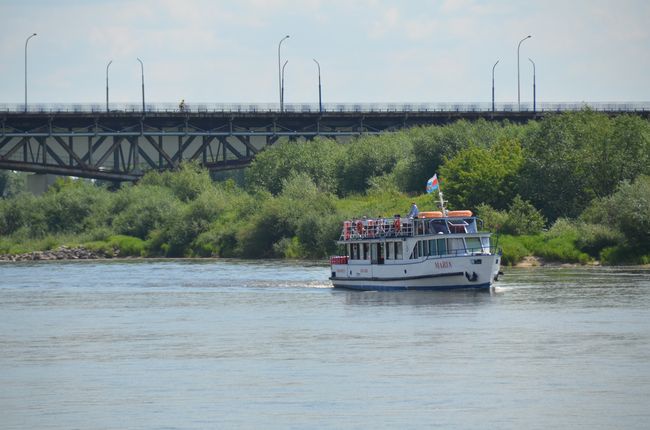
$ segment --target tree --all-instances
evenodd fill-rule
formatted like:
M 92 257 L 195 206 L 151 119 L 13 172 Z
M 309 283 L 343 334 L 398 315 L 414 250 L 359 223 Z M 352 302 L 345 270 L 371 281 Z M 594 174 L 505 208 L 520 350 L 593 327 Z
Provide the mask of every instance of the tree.
M 202 167 L 197 162 L 184 162 L 177 171 L 168 170 L 163 172 L 159 172 L 153 171 L 149 172 L 140 180 L 140 184 L 145 185 L 163 186 L 167 188 L 179 199 L 185 203 L 196 198 L 203 192 L 210 189 L 213 184 L 208 170 Z
M 455 208 L 476 208 L 479 204 L 484 203 L 499 209 L 505 208 L 512 199 L 515 192 L 516 180 L 523 162 L 522 150 L 519 142 L 515 140 L 507 140 L 503 139 L 490 148 L 484 148 L 475 144 L 459 152 L 453 158 L 446 160 L 440 170 L 441 179 L 444 180 L 444 191 L 450 202 Z
M 319 189 L 329 192 L 335 192 L 337 187 L 335 176 L 335 171 L 338 161 L 343 150 L 343 146 L 330 139 L 317 138 L 309 142 L 296 142 L 284 141 L 259 153 L 246 172 L 246 182 L 248 189 L 260 187 L 276 195 L 281 192 L 283 179 L 303 172 L 309 176 Z
M 363 136 L 345 146 L 345 152 L 339 160 L 337 166 L 337 175 L 340 195 L 365 192 L 374 177 L 381 176 L 392 172 L 399 160 L 403 159 L 410 151 L 410 143 L 404 133 L 391 133 L 379 136 Z
M 18 194 L 26 190 L 26 173 L 9 171 L 10 170 L 0 170 L 0 198 L 5 197 L 10 197 Z
M 399 172 L 397 180 L 404 191 L 421 192 L 427 179 L 431 177 L 440 167 L 446 159 L 451 159 L 459 152 L 469 147 L 487 148 L 491 147 L 500 139 L 512 140 L 518 138 L 521 133 L 521 127 L 512 125 L 506 122 L 502 124 L 481 119 L 473 123 L 465 120 L 461 120 L 442 127 L 438 126 L 416 127 L 410 129 L 405 132 L 408 140 L 412 142 L 412 151 L 408 158 L 408 162 L 398 166 Z
M 620 183 L 615 193 L 610 196 L 601 198 L 593 202 L 591 206 L 582 214 L 581 218 L 589 223 L 607 225 L 622 232 L 629 246 L 645 251 L 650 250 L 650 176 L 640 175 L 634 182 L 624 181 Z
M 522 172 L 519 193 L 541 209 L 545 216 L 552 221 L 560 217 L 575 218 L 588 206 L 593 199 L 611 194 L 620 180 L 626 179 L 631 180 L 641 173 L 648 173 L 650 156 L 650 126 L 646 120 L 626 116 L 610 119 L 606 115 L 588 110 L 547 117 L 536 127 L 531 129 L 524 140 L 524 150 L 525 160 Z
M 170 193 L 168 188 L 160 186 L 148 185 L 137 185 L 137 186 L 125 188 L 119 191 L 116 197 L 113 211 L 116 215 L 112 223 L 114 230 L 118 233 L 146 239 L 153 230 L 159 229 L 170 220 L 175 220 L 179 218 L 182 210 L 182 203 L 177 197 Z

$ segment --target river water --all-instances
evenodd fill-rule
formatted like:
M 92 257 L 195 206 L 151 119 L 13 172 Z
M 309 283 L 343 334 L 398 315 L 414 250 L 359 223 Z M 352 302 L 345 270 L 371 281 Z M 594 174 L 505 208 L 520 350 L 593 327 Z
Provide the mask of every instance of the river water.
M 330 289 L 326 266 L 278 262 L 207 261 L 121 261 L 0 264 L 0 429 L 204 429 L 211 428 L 266 429 L 487 428 L 512 429 L 582 428 L 586 429 L 647 428 L 650 417 L 650 271 L 641 269 L 571 268 L 509 269 L 493 292 L 407 293 L 350 292 Z

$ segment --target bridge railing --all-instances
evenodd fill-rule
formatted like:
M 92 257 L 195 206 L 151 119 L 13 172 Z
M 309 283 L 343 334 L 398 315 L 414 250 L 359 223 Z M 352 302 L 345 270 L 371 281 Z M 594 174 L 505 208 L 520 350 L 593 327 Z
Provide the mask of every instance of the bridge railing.
M 323 103 L 323 112 L 334 113 L 375 112 L 379 113 L 454 112 L 489 112 L 493 109 L 490 102 L 462 103 L 415 103 Z M 276 103 L 186 103 L 182 109 L 175 103 L 151 103 L 145 105 L 145 111 L 153 113 L 180 113 L 184 112 L 199 113 L 229 112 L 246 113 L 257 113 L 280 112 L 280 105 Z M 535 112 L 553 112 L 576 111 L 588 108 L 597 111 L 622 112 L 643 112 L 650 111 L 650 102 L 545 102 L 536 104 Z M 24 104 L 0 103 L 0 112 L 15 113 L 23 112 L 36 113 L 107 113 L 105 104 L 95 103 L 29 103 L 26 110 Z M 319 113 L 319 105 L 311 103 L 286 103 L 283 110 L 288 113 Z M 533 112 L 533 103 L 522 103 L 519 110 L 516 103 L 496 103 L 495 112 Z M 117 113 L 142 112 L 142 105 L 137 103 L 110 103 L 109 112 Z

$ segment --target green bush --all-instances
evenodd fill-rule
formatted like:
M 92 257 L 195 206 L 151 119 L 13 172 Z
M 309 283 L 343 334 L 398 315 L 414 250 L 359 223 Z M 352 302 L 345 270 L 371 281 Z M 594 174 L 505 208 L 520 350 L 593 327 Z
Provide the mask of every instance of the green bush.
M 34 237 L 40 237 L 47 233 L 48 229 L 45 215 L 41 204 L 42 198 L 37 197 L 26 193 L 24 193 L 8 199 L 0 199 L 0 235 L 10 235 L 22 230 L 25 238 Z
M 114 248 L 119 249 L 119 256 L 135 256 L 137 257 L 145 255 L 145 242 L 139 238 L 135 237 L 128 236 L 122 235 L 116 235 L 109 238 L 108 243 Z
M 55 183 L 40 199 L 40 209 L 44 216 L 48 232 L 53 233 L 69 232 L 78 233 L 94 226 L 93 214 L 106 211 L 110 203 L 110 194 L 105 188 L 97 187 L 87 181 L 81 180 L 63 179 L 59 178 Z
M 116 215 L 113 221 L 113 228 L 116 233 L 146 239 L 153 230 L 160 229 L 165 223 L 172 222 L 180 216 L 182 204 L 168 189 L 160 186 L 140 185 L 119 190 L 114 207 Z
M 295 236 L 291 238 L 285 237 L 280 240 L 273 245 L 275 255 L 280 256 L 287 259 L 294 259 L 305 258 L 304 254 L 306 253 L 304 246 L 300 242 L 299 238 Z
M 599 257 L 602 250 L 606 248 L 623 244 L 624 240 L 622 233 L 615 228 L 606 226 L 601 224 L 594 224 L 586 223 L 582 221 L 572 220 L 565 218 L 559 218 L 553 225 L 546 235 L 550 238 L 563 237 L 572 241 L 577 249 L 595 258 Z
M 237 232 L 233 225 L 215 225 L 210 227 L 207 231 L 200 233 L 192 245 L 192 251 L 193 255 L 206 257 L 213 256 L 225 257 L 225 258 L 238 256 L 238 251 Z
M 83 247 L 91 251 L 105 256 L 109 258 L 114 257 L 114 249 L 113 245 L 106 241 L 99 240 L 97 241 L 91 241 L 83 243 Z
M 365 192 L 374 177 L 390 174 L 400 160 L 406 157 L 410 150 L 411 144 L 404 133 L 390 133 L 380 136 L 363 136 L 353 141 L 346 147 L 346 151 L 338 161 L 336 167 L 336 172 L 339 184 L 338 189 L 340 195 L 346 195 Z
M 501 232 L 502 227 L 506 224 L 508 216 L 507 211 L 501 211 L 497 210 L 486 204 L 479 204 L 476 209 L 476 216 L 480 217 L 484 224 L 483 228 L 489 231 L 496 232 Z
M 545 223 L 545 219 L 537 209 L 528 202 L 523 201 L 520 196 L 516 196 L 510 204 L 508 211 L 499 211 L 486 204 L 482 204 L 477 207 L 477 214 L 484 222 L 484 227 L 491 231 L 499 231 L 505 234 L 514 235 L 528 235 L 540 233 Z
M 516 196 L 510 204 L 507 214 L 508 214 L 502 229 L 503 233 L 519 235 L 527 235 L 539 233 L 544 226 L 545 220 L 543 216 L 533 205 L 528 202 L 523 200 L 520 196 Z
M 312 180 L 320 190 L 333 193 L 337 191 L 336 169 L 343 157 L 345 147 L 329 139 L 317 138 L 309 142 L 301 142 L 283 141 L 267 149 L 256 156 L 253 162 L 246 172 L 246 180 L 249 190 L 259 187 L 276 195 L 282 191 L 282 181 L 286 178 L 300 174 L 304 174 Z
M 618 230 L 624 235 L 627 247 L 636 249 L 639 253 L 643 254 L 650 250 L 650 176 L 641 175 L 632 183 L 625 181 L 619 184 L 617 191 L 611 196 L 595 200 L 589 208 L 580 217 L 587 222 L 606 225 Z
M 606 248 L 623 244 L 624 240 L 624 235 L 619 231 L 617 229 L 600 224 L 592 224 L 582 223 L 579 228 L 579 235 L 576 241 L 577 247 L 583 251 L 594 257 L 599 257 L 602 250 Z
M 290 224 L 290 220 L 286 217 L 287 211 L 277 199 L 265 201 L 259 211 L 252 216 L 249 223 L 241 225 L 237 234 L 238 252 L 242 257 L 251 258 L 274 258 L 279 257 L 274 249 L 274 244 L 284 238 L 293 237 L 293 230 Z
M 0 198 L 5 197 L 12 197 L 27 191 L 26 186 L 26 178 L 28 174 L 23 172 L 15 172 L 7 170 L 0 170 Z
M 168 171 L 160 172 L 152 171 L 147 173 L 140 181 L 141 185 L 155 186 L 167 188 L 174 196 L 183 202 L 187 202 L 193 200 L 203 192 L 212 188 L 213 184 L 207 169 L 201 167 L 195 162 L 183 162 L 178 171 Z
M 502 259 L 502 264 L 508 266 L 513 266 L 520 262 L 527 256 L 531 255 L 531 253 L 521 241 L 516 237 L 508 235 L 502 235 L 498 237 L 499 242 L 498 243 L 503 252 Z
M 543 236 L 536 236 L 542 240 L 535 241 L 533 246 L 531 246 L 532 253 L 537 256 L 541 257 L 547 261 L 585 264 L 591 260 L 588 254 L 581 252 L 576 246 L 573 237 L 557 237 L 551 238 Z
M 481 204 L 488 204 L 494 207 L 505 207 L 505 203 L 512 200 L 516 186 L 516 178 L 523 162 L 522 148 L 518 141 L 501 139 L 488 148 L 475 144 L 458 152 L 453 158 L 446 159 L 440 170 L 441 182 L 452 205 L 463 208 L 472 209 Z

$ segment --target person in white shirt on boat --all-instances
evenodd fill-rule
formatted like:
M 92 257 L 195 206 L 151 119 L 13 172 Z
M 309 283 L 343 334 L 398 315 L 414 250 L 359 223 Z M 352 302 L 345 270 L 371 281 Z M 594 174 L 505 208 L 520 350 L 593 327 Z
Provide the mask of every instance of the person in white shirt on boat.
M 409 212 L 407 216 L 407 217 L 412 219 L 417 217 L 419 213 L 419 210 L 415 202 L 412 202 L 412 204 Z

